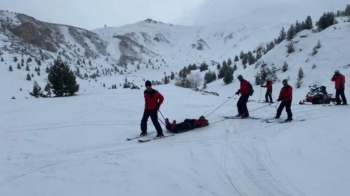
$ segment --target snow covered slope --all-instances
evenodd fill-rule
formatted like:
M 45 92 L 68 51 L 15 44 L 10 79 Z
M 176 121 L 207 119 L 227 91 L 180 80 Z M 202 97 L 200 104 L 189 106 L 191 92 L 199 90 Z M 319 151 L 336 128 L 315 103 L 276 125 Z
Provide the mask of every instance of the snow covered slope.
M 284 124 L 268 124 L 259 120 L 224 120 L 219 116 L 236 114 L 236 99 L 231 100 L 224 106 L 208 117 L 211 126 L 163 139 L 140 144 L 136 141 L 126 141 L 125 138 L 139 135 L 139 124 L 143 110 L 143 96 L 141 91 L 127 89 L 115 91 L 104 90 L 97 92 L 83 93 L 76 97 L 51 99 L 6 100 L 1 102 L 0 135 L 0 195 L 39 196 L 66 196 L 153 195 L 157 196 L 166 195 L 250 195 L 254 196 L 277 195 L 313 195 L 324 196 L 349 194 L 349 153 L 350 149 L 348 123 L 344 117 L 348 115 L 348 107 L 302 106 L 294 103 L 292 107 L 295 119 L 306 119 L 305 122 L 295 122 Z M 166 98 L 161 110 L 165 116 L 180 122 L 186 118 L 196 118 L 200 115 L 207 115 L 228 99 L 224 96 L 207 96 L 185 89 L 166 85 L 156 87 Z M 251 112 L 251 116 L 266 118 L 274 116 L 276 108 L 267 106 L 261 109 Z M 254 110 L 263 106 L 260 102 L 249 102 L 249 109 Z M 153 125 L 149 122 L 149 131 L 154 131 Z M 305 95 L 296 91 L 294 97 Z M 231 90 L 227 89 L 217 92 L 224 93 Z M 275 90 L 282 86 L 276 85 Z

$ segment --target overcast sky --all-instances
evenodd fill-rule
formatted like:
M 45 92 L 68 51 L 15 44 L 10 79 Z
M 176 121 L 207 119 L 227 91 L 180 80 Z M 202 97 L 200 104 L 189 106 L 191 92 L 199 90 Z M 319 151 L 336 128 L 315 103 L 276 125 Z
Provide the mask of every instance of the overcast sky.
M 103 27 L 105 25 L 112 27 L 117 27 L 126 24 L 133 23 L 150 18 L 168 23 L 172 23 L 185 14 L 197 7 L 204 0 L 0 0 L 0 9 L 21 13 L 34 17 L 39 20 L 47 22 L 71 25 L 84 28 L 90 30 Z

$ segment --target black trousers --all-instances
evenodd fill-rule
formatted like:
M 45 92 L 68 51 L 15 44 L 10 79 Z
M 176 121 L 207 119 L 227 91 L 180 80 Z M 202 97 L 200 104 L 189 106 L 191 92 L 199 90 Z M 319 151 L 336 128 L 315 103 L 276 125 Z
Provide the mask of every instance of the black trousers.
M 249 116 L 249 112 L 247 107 L 247 103 L 249 98 L 249 94 L 244 95 L 240 96 L 240 97 L 237 103 L 238 114 L 242 116 Z
M 149 117 L 151 117 L 152 122 L 158 134 L 162 134 L 162 129 L 158 121 L 158 119 L 157 110 L 146 110 L 145 108 L 141 122 L 141 131 L 143 132 L 147 132 L 147 122 Z
M 345 89 L 343 88 L 341 89 L 337 89 L 336 92 L 336 98 L 337 104 L 341 104 L 340 96 L 341 96 L 343 103 L 343 104 L 347 104 L 347 100 L 345 96 L 345 92 L 344 94 Z
M 265 95 L 265 99 L 267 103 L 268 102 L 272 103 L 273 102 L 272 95 L 272 88 L 271 90 L 267 90 Z
M 280 117 L 282 112 L 284 108 L 286 108 L 286 112 L 287 112 L 288 119 L 292 119 L 293 114 L 292 116 L 291 105 L 292 101 L 284 101 L 283 103 L 282 101 L 278 109 L 277 108 L 277 112 L 276 117 Z

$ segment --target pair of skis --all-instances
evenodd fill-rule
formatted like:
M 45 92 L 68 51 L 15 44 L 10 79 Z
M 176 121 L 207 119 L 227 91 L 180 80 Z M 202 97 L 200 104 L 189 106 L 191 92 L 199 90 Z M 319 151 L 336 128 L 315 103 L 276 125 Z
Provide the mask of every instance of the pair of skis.
M 293 121 L 306 121 L 306 119 L 299 119 L 290 121 L 288 120 L 282 120 L 282 121 L 279 119 L 272 118 L 268 119 L 264 119 L 256 117 L 248 117 L 244 118 L 233 116 L 223 116 L 223 118 L 230 119 L 240 119 L 244 120 L 246 119 L 261 120 L 264 122 L 269 123 L 289 123 Z
M 270 123 L 289 123 L 295 121 L 306 121 L 306 119 L 289 120 L 282 120 L 273 118 L 271 119 L 264 119 L 263 122 Z
M 243 119 L 241 120 L 247 119 L 249 119 L 258 120 L 262 118 L 252 117 L 244 117 L 244 118 L 237 116 L 222 116 L 223 118 L 228 119 Z
M 155 137 L 148 139 L 141 139 L 139 138 L 143 138 L 153 134 L 157 132 L 151 132 L 149 133 L 145 136 L 138 136 L 130 138 L 125 139 L 128 141 L 131 141 L 136 139 L 139 140 L 137 141 L 141 143 L 148 142 L 154 140 L 162 139 L 168 137 L 175 136 L 175 134 L 166 135 L 163 137 Z

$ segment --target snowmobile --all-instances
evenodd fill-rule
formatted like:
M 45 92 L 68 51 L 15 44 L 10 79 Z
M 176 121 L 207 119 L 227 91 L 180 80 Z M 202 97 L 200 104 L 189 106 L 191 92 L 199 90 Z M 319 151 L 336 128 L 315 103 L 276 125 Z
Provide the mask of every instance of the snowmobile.
M 314 84 L 310 86 L 309 87 L 310 91 L 306 94 L 306 99 L 300 101 L 299 104 L 304 104 L 308 102 L 314 104 L 330 104 L 331 102 L 335 103 L 336 101 L 334 97 L 333 99 L 333 94 L 328 94 L 326 90 L 326 87 L 322 85 L 322 86 L 318 84 Z

